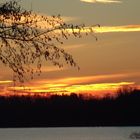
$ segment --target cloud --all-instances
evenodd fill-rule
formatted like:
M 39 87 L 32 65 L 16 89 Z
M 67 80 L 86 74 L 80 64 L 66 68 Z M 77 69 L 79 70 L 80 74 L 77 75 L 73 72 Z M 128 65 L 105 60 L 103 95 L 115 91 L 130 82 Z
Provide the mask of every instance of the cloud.
M 106 3 L 104 4 L 113 3 L 122 3 L 122 1 L 116 0 L 80 0 L 81 2 L 94 3 Z
M 89 32 L 90 34 L 91 30 L 91 28 L 93 32 L 96 33 L 108 33 L 123 32 L 140 32 L 140 25 L 125 25 L 121 26 L 106 26 L 96 27 L 98 26 L 90 27 L 85 27 L 79 31 L 81 31 L 81 33 L 84 33 Z M 70 33 L 73 33 L 73 31 L 76 32 L 80 32 L 78 31 L 80 30 L 76 29 L 71 30 L 73 29 L 68 29 L 66 30 Z
M 104 33 L 119 32 L 140 32 L 140 25 L 126 25 L 124 26 L 103 26 L 99 28 L 97 28 L 97 27 L 93 29 L 96 33 Z
M 85 83 L 86 84 L 87 83 L 100 82 L 104 80 L 113 79 L 125 77 L 128 75 L 126 74 L 112 74 L 108 75 L 100 75 L 90 76 L 76 77 L 70 77 L 54 80 L 56 81 L 51 81 L 56 84 L 59 83 L 67 84 L 71 85 L 78 84 L 84 84 Z
M 89 26 L 87 26 L 80 30 L 80 31 L 84 33 L 85 32 L 91 32 L 91 28 L 93 31 L 93 32 L 98 33 L 103 33 L 118 32 L 140 32 L 140 24 L 136 25 L 136 24 L 131 25 L 127 25 L 111 26 L 101 26 L 99 27 L 98 23 L 97 25 Z M 42 21 L 37 23 L 38 27 L 40 27 L 44 32 L 47 28 L 47 30 L 50 30 L 54 28 L 55 27 L 50 26 L 46 21 Z M 111 3 L 115 2 L 113 3 L 119 3 L 122 1 L 108 0 L 80 0 L 83 1 L 89 1 L 98 2 Z M 66 23 L 67 22 L 74 20 L 78 20 L 78 18 L 76 17 L 62 17 L 62 21 L 63 19 Z M 74 29 L 68 28 L 64 30 L 70 33 L 74 32 L 72 31 L 79 33 L 79 29 L 77 28 L 72 28 Z M 57 29 L 52 31 L 57 34 L 57 32 L 59 36 L 61 32 L 61 30 Z M 57 28 L 58 24 L 56 24 L 58 19 L 56 18 L 55 24 L 57 25 L 55 25 Z M 50 21 L 52 17 L 50 16 L 48 16 L 48 18 Z M 38 14 L 38 19 L 42 16 Z
M 72 21 L 79 20 L 79 18 L 78 17 L 74 17 L 62 16 L 62 19 L 66 22 L 71 22 Z
M 130 74 L 121 73 L 123 74 L 115 74 L 99 75 L 84 76 L 74 77 L 68 77 L 53 79 L 49 79 L 45 80 L 47 79 L 42 80 L 44 79 L 36 81 L 35 82 L 35 83 L 31 85 L 36 85 L 34 86 L 41 85 L 47 85 L 46 87 L 49 85 L 47 84 L 51 84 L 50 83 L 54 85 L 59 84 L 73 85 L 82 84 L 97 83 L 107 81 L 109 81 L 113 79 L 113 80 L 116 79 L 121 79 L 126 77 Z
M 17 93 L 17 95 L 36 95 L 49 96 L 53 94 L 63 95 L 64 94 L 68 95 L 72 93 L 82 94 L 82 95 L 86 96 L 93 95 L 91 96 L 101 97 L 106 96 L 109 92 L 110 94 L 108 95 L 112 95 L 114 96 L 116 92 L 120 87 L 125 86 L 135 86 L 136 84 L 135 82 L 128 79 L 128 78 L 132 79 L 133 76 L 139 76 L 139 73 L 121 73 L 119 74 L 113 74 L 89 76 L 77 77 L 66 77 L 58 79 L 50 79 L 38 80 L 31 83 L 27 83 L 25 86 L 25 87 L 18 86 L 18 85 L 14 87 L 12 85 L 5 88 L 3 87 L 1 91 L 2 95 L 4 95 L 4 93 L 8 93 L 9 96 L 14 90 L 14 93 Z M 139 87 L 140 87 L 140 85 L 136 85 Z
M 48 84 L 37 86 L 31 87 L 24 89 L 22 88 L 24 87 L 20 87 L 8 88 L 14 91 L 15 89 L 19 96 L 21 94 L 19 93 L 26 95 L 34 95 L 36 94 L 44 96 L 49 96 L 54 94 L 63 95 L 68 95 L 72 93 L 75 93 L 80 94 L 86 97 L 91 96 L 97 97 L 101 98 L 109 94 L 109 95 L 113 96 L 116 95 L 117 92 L 116 91 L 123 86 L 132 86 L 136 83 L 132 82 L 119 82 L 117 83 L 104 83 L 92 84 L 94 83 L 88 84 L 82 84 L 78 85 L 78 84 L 73 85 L 61 84 Z
M 2 80 L 4 81 L 0 81 L 0 84 L 8 84 L 14 82 L 10 80 Z
M 84 85 L 89 85 L 94 83 L 98 83 L 106 80 L 106 81 L 110 79 L 117 79 L 122 78 L 127 76 L 127 74 L 111 74 L 109 75 L 103 75 L 91 76 L 75 77 L 70 77 L 58 79 L 48 80 L 43 80 L 37 81 L 34 83 L 29 85 L 25 88 L 21 87 L 9 87 L 9 90 L 14 90 L 12 89 L 19 91 L 35 92 L 36 93 L 43 92 L 55 93 L 61 93 L 65 91 L 66 93 L 69 92 L 76 92 L 77 86 L 83 88 L 84 90 Z M 73 91 L 72 89 L 73 87 Z
M 60 67 L 54 66 L 43 66 L 41 69 L 42 72 L 54 72 L 61 71 L 67 69 L 66 67 L 58 68 Z
M 80 44 L 70 45 L 65 46 L 65 50 L 68 49 L 68 50 L 71 49 L 76 49 L 81 48 L 86 46 L 86 44 L 82 43 L 84 44 Z
M 131 86 L 135 84 L 134 82 L 119 82 L 117 83 L 103 83 L 93 84 L 77 85 L 73 85 L 66 88 L 66 90 L 70 93 L 75 93 L 84 94 L 86 96 L 90 95 L 93 96 L 100 97 L 104 97 L 104 96 L 109 94 L 112 95 L 116 95 L 117 92 L 116 91 L 123 86 Z
M 8 95 L 8 92 L 10 92 L 6 89 L 12 85 L 10 84 L 14 82 L 10 80 L 1 80 L 0 83 L 0 95 L 4 95 L 2 96 Z

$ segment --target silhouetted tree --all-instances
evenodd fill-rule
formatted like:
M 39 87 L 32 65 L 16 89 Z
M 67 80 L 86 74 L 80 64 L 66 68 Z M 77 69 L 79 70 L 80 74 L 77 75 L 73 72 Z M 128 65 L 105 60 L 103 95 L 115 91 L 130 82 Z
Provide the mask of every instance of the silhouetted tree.
M 38 127 L 47 127 L 51 126 L 56 127 L 61 127 L 68 126 L 66 127 L 79 126 L 135 126 L 140 126 L 140 112 L 139 114 L 140 106 L 140 89 L 136 89 L 129 91 L 131 90 L 125 91 L 120 94 L 114 98 L 110 96 L 101 99 L 97 98 L 85 98 L 73 93 L 70 95 L 53 95 L 49 97 L 43 96 L 25 96 L 21 96 L 17 95 L 11 96 L 0 96 L 0 127 Z
M 78 66 L 74 60 L 71 54 L 68 53 L 63 49 L 57 46 L 57 42 L 63 44 L 63 39 L 69 39 L 70 35 L 74 35 L 74 37 L 81 37 L 83 30 L 86 34 L 94 32 L 93 27 L 94 26 L 86 28 L 84 24 L 80 25 L 66 24 L 59 15 L 57 16 L 50 16 L 40 15 L 35 13 L 31 11 L 24 10 L 18 2 L 14 0 L 5 3 L 0 6 L 0 42 L 1 40 L 0 49 L 0 59 L 2 63 L 10 67 L 15 74 L 15 80 L 18 80 L 23 83 L 25 79 L 25 75 L 29 73 L 32 77 L 36 71 L 40 75 L 41 71 L 42 60 L 51 61 L 55 65 L 60 66 L 58 67 L 63 67 L 64 62 L 78 68 Z M 97 26 L 99 25 L 94 25 Z

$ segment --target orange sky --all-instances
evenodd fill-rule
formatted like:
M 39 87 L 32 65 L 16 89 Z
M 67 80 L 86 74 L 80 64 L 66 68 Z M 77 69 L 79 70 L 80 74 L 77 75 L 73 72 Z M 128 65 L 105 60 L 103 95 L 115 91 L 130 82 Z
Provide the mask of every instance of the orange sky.
M 0 81 L 0 84 L 3 85 L 3 90 L 1 87 L 1 94 L 4 95 L 11 95 L 12 92 L 12 94 L 21 95 L 33 95 L 38 94 L 46 96 L 48 93 L 48 95 L 52 95 L 56 94 L 59 95 L 66 94 L 68 95 L 72 93 L 75 93 L 84 95 L 86 97 L 92 96 L 95 97 L 103 97 L 107 95 L 115 95 L 119 88 L 123 87 L 124 86 L 134 86 L 135 84 L 135 82 L 113 82 L 115 83 L 110 82 L 106 83 L 101 81 L 108 81 L 108 80 L 124 78 L 128 76 L 128 74 L 115 74 L 113 75 L 99 75 L 95 76 L 77 77 L 72 77 L 53 79 L 48 80 L 43 79 L 37 80 L 38 79 L 29 82 L 25 84 L 23 88 L 23 86 L 13 86 L 13 82 L 11 81 Z M 14 94 L 13 92 L 14 90 Z
M 40 77 L 36 76 L 33 80 L 30 80 L 25 83 L 26 88 L 20 87 L 20 84 L 17 84 L 14 88 L 12 80 L 13 73 L 8 69 L 10 68 L 3 66 L 0 62 L 0 74 L 0 94 L 11 94 L 13 90 L 17 90 L 17 94 L 22 93 L 38 93 L 42 92 L 42 94 L 46 93 L 61 94 L 63 93 L 68 94 L 72 92 L 81 93 L 85 95 L 91 94 L 94 96 L 103 97 L 107 92 L 113 93 L 122 86 L 128 85 L 140 87 L 140 62 L 139 64 L 140 56 L 139 54 L 140 50 L 140 20 L 139 16 L 140 8 L 139 10 L 140 1 L 136 0 L 80 0 L 62 1 L 50 0 L 46 1 L 40 0 L 41 1 L 33 0 L 23 0 L 22 3 L 26 8 L 30 8 L 28 3 L 32 3 L 33 10 L 37 12 L 39 11 L 38 15 L 42 14 L 47 15 L 61 14 L 65 21 L 69 23 L 76 23 L 74 24 L 84 23 L 88 26 L 93 25 L 99 24 L 101 25 L 100 29 L 99 27 L 93 28 L 94 32 L 98 39 L 96 42 L 94 36 L 84 36 L 80 39 L 72 37 L 68 40 L 64 40 L 64 45 L 56 44 L 60 47 L 63 48 L 67 51 L 72 54 L 74 58 L 80 67 L 80 71 L 74 68 L 72 68 L 66 65 L 60 69 L 51 65 L 49 62 L 43 62 L 42 73 Z M 43 24 L 41 29 L 46 28 Z M 72 32 L 69 28 L 67 31 Z

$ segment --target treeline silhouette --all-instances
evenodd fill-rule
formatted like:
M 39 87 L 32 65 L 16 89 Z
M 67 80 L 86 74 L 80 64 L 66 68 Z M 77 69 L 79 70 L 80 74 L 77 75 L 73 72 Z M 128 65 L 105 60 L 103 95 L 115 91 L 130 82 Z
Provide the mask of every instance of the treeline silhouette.
M 120 90 L 117 97 L 106 97 L 102 99 L 98 99 L 94 98 L 84 99 L 83 97 L 73 93 L 70 96 L 66 95 L 61 96 L 57 95 L 53 95 L 49 98 L 45 98 L 40 96 L 33 96 L 35 97 L 27 96 L 14 96 L 6 97 L 0 96 L 0 127 L 62 127 L 69 126 L 67 127 L 78 126 L 140 126 L 140 90 L 134 89 L 132 90 Z

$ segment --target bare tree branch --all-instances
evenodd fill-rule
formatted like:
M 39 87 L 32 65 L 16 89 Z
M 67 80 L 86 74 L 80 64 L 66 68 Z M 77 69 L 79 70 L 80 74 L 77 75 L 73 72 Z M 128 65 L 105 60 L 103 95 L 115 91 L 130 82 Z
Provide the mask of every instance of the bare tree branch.
M 63 67 L 64 60 L 68 64 L 75 67 L 79 68 L 77 64 L 73 58 L 71 54 L 68 53 L 63 49 L 58 46 L 57 42 L 63 44 L 64 40 L 69 38 L 72 34 L 75 37 L 81 37 L 83 30 L 86 34 L 90 33 L 94 34 L 93 26 L 87 28 L 84 24 L 80 25 L 66 24 L 59 15 L 57 16 L 44 16 L 22 9 L 20 5 L 17 1 L 13 0 L 0 5 L 0 11 L 0 61 L 11 69 L 12 69 L 15 74 L 17 78 L 20 82 L 24 82 L 26 74 L 30 74 L 31 77 L 33 77 L 35 71 L 41 73 L 42 60 L 51 61 L 53 65 L 56 65 L 60 67 Z M 37 67 L 34 69 L 34 65 Z M 100 25 L 95 25 L 98 26 Z

